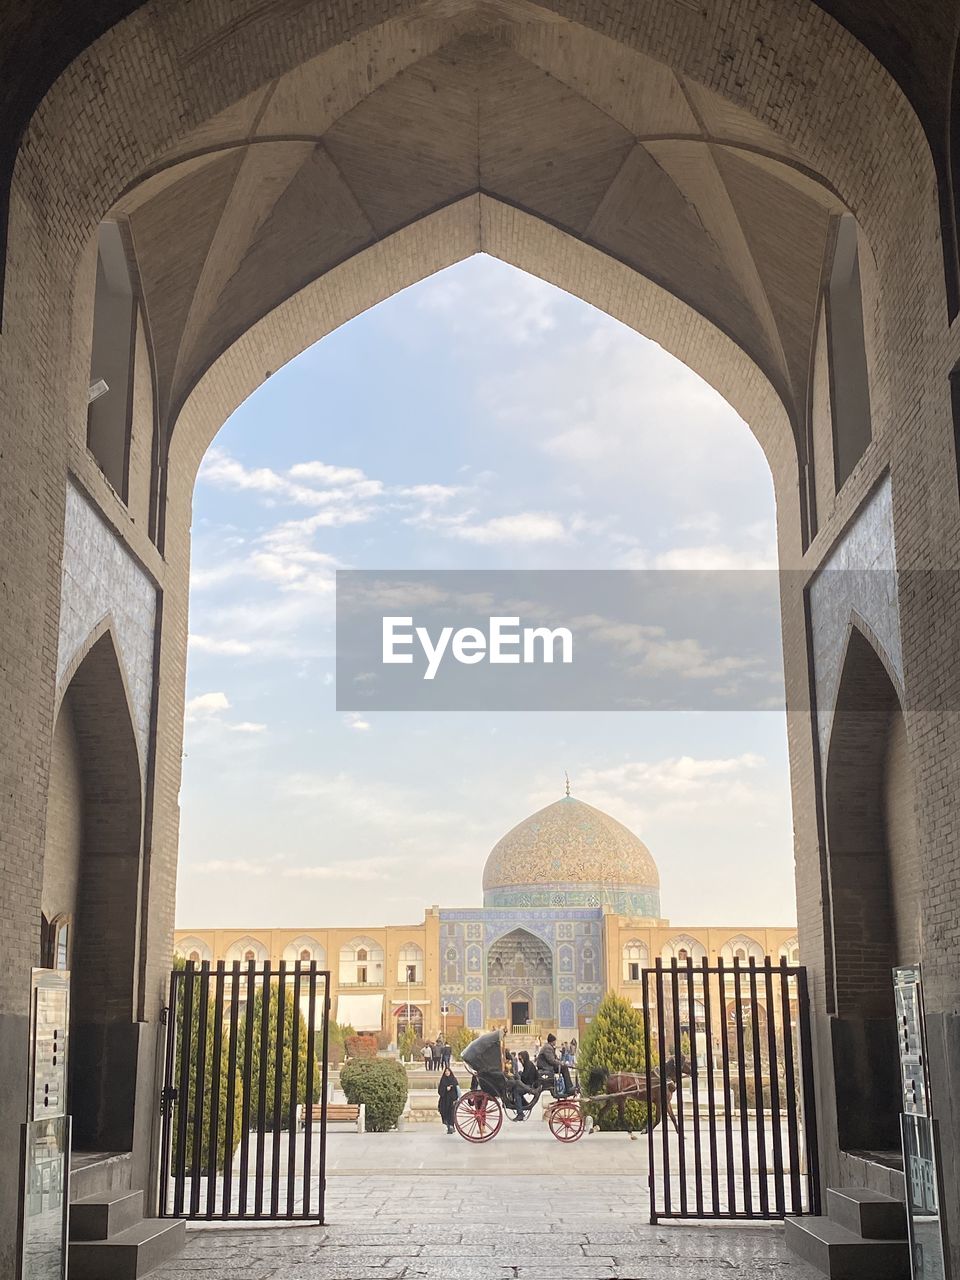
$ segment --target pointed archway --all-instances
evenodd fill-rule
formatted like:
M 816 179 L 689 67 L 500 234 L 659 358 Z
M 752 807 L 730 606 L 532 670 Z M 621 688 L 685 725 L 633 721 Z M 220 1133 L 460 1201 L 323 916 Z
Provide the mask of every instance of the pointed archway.
M 917 928 L 918 868 L 914 797 L 905 721 L 898 691 L 877 650 L 861 629 L 852 625 L 840 680 L 828 751 L 825 786 L 831 917 L 835 963 L 835 1015 L 832 1026 L 839 1141 L 842 1150 L 898 1151 L 900 1096 L 892 967 L 919 959 Z
M 132 1149 L 139 1046 L 136 1000 L 141 865 L 142 783 L 140 762 L 122 669 L 111 631 L 107 629 L 92 645 L 75 672 L 62 700 L 56 726 L 48 810 L 43 883 L 44 919 L 59 923 L 41 942 L 43 964 L 69 965 L 71 973 L 70 1073 L 69 1088 L 74 1150 L 123 1151 Z

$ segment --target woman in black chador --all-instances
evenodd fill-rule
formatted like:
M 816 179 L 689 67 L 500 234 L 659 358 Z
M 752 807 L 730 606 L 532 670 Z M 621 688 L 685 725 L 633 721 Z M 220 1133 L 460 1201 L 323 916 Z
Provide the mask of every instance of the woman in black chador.
M 447 1129 L 447 1134 L 451 1134 L 455 1131 L 453 1122 L 456 1105 L 460 1092 L 457 1080 L 449 1063 L 443 1070 L 438 1086 L 438 1108 L 441 1118 Z

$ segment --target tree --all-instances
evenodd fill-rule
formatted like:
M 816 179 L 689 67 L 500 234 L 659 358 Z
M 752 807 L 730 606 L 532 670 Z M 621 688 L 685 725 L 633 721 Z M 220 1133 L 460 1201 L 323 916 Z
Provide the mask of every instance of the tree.
M 179 1167 L 179 1126 L 176 1122 L 182 1109 L 186 1108 L 187 1120 L 184 1145 L 183 1168 L 189 1177 L 197 1154 L 201 1177 L 207 1173 L 211 1135 L 211 1115 L 215 1083 L 217 1087 L 217 1138 L 216 1171 L 223 1173 L 241 1139 L 242 1109 L 240 1073 L 235 1063 L 233 1072 L 234 1096 L 231 1151 L 226 1150 L 229 1067 L 229 1039 L 226 1026 L 222 1026 L 219 1062 L 215 1060 L 216 1001 L 212 998 L 208 999 L 203 1052 L 204 1078 L 198 1081 L 197 1067 L 200 1054 L 200 1013 L 202 1005 L 198 980 L 195 984 L 189 1023 L 190 1059 L 187 1064 L 187 1083 L 185 1093 L 182 1087 L 185 1038 L 185 1002 L 181 995 L 176 1012 L 176 1037 L 177 1055 L 174 1078 L 180 1093 L 175 1114 L 171 1160 L 173 1170 Z M 199 1143 L 195 1122 L 198 1087 L 202 1091 Z M 174 969 L 183 971 L 187 963 L 179 956 L 174 959 Z
M 340 1024 L 331 1020 L 328 1029 L 328 1063 L 333 1066 L 339 1066 L 345 1056 L 345 1041 L 356 1034 L 354 1028 L 348 1024 Z M 322 1031 L 316 1031 L 315 1036 L 315 1049 L 317 1061 L 321 1061 L 323 1044 Z
M 479 1032 L 463 1026 L 452 1029 L 448 1037 L 448 1041 L 451 1046 L 454 1058 L 460 1059 L 463 1051 L 477 1036 Z
M 588 1084 L 592 1070 L 602 1067 L 611 1075 L 621 1072 L 644 1073 L 646 1068 L 644 1041 L 644 1023 L 642 1015 L 625 1000 L 614 993 L 608 993 L 600 1003 L 596 1015 L 588 1025 L 579 1047 L 577 1063 L 581 1084 Z M 646 1104 L 630 1101 L 626 1103 L 625 1116 L 626 1126 L 636 1130 L 645 1126 L 647 1110 Z M 599 1126 L 604 1130 L 621 1128 L 616 1109 L 611 1108 Z M 589 1108 L 596 1121 L 600 1108 L 598 1104 Z
M 272 1128 L 273 1122 L 278 1069 L 280 1074 L 280 1129 L 289 1128 L 294 1052 L 298 1055 L 294 1104 L 306 1102 L 307 1025 L 300 1009 L 294 1009 L 292 988 L 285 992 L 281 1049 L 281 1061 L 277 1061 L 277 1043 L 279 983 L 273 980 L 270 984 L 269 1005 L 267 1016 L 267 1040 L 265 1061 L 261 1061 L 260 1047 L 262 1042 L 264 994 L 263 985 L 257 988 L 251 1008 L 246 1010 L 240 1024 L 239 1043 L 244 1043 L 246 1017 L 252 1017 L 253 1047 L 251 1070 L 250 1111 L 251 1119 L 259 1115 L 261 1074 L 264 1086 L 265 1115 L 267 1128 Z M 319 1101 L 322 1084 L 320 1064 L 314 1072 L 313 1102 Z
M 398 1051 L 399 1055 L 402 1060 L 411 1060 L 417 1045 L 418 1039 L 415 1028 L 409 1024 L 405 1026 L 398 1040 Z

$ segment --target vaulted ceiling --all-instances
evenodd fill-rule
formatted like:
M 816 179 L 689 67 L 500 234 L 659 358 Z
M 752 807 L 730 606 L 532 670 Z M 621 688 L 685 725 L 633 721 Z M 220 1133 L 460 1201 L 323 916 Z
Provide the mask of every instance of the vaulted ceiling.
M 128 191 L 114 212 L 129 221 L 153 341 L 161 414 L 168 426 L 204 369 L 257 319 L 346 258 L 425 215 L 479 191 L 537 216 L 611 255 L 689 303 L 741 346 L 772 382 L 795 424 L 803 421 L 820 279 L 831 218 L 842 207 L 826 188 L 806 176 L 785 143 L 751 116 L 665 66 L 598 35 L 555 22 L 521 1 L 467 6 L 453 0 L 414 43 L 404 22 L 368 41 L 355 40 L 348 58 L 319 57 L 274 80 L 180 141 L 154 173 Z M 480 224 L 475 248 L 485 248 Z

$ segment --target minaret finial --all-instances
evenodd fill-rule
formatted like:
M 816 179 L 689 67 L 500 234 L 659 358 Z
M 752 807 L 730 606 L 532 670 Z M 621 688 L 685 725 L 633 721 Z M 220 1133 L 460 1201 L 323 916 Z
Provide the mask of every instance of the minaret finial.
M 570 781 L 568 773 L 565 770 L 565 794 L 568 799 L 570 796 Z

